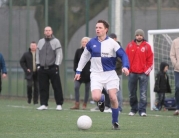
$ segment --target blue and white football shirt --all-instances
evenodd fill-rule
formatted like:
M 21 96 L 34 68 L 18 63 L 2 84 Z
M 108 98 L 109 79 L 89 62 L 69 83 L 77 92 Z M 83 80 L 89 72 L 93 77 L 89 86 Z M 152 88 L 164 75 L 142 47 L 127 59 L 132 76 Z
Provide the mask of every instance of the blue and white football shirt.
M 105 40 L 101 42 L 98 39 L 98 37 L 93 38 L 88 42 L 80 59 L 77 70 L 77 73 L 80 73 L 88 61 L 91 59 L 91 67 L 90 71 L 93 72 L 103 72 L 108 71 L 115 70 L 116 62 L 116 58 L 118 57 L 122 59 L 122 63 L 123 67 L 129 68 L 129 63 L 128 58 L 125 52 L 116 41 L 115 41 L 111 38 L 107 36 Z

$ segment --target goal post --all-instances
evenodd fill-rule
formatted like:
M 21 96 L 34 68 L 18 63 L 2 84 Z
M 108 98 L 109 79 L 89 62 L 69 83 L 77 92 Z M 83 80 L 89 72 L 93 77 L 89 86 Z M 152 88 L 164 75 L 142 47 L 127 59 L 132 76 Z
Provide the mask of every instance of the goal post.
M 169 65 L 168 76 L 169 74 L 169 79 L 172 91 L 174 94 L 174 80 L 173 69 L 172 64 L 170 60 L 170 49 L 172 41 L 176 38 L 179 37 L 179 29 L 166 29 L 162 30 L 149 30 L 148 33 L 148 42 L 150 43 L 152 50 L 154 53 L 154 60 L 153 69 L 150 74 L 150 78 L 149 82 L 150 86 L 150 107 L 152 111 L 155 103 L 155 93 L 154 91 L 155 77 L 157 73 L 160 69 L 160 63 L 163 62 L 167 62 Z

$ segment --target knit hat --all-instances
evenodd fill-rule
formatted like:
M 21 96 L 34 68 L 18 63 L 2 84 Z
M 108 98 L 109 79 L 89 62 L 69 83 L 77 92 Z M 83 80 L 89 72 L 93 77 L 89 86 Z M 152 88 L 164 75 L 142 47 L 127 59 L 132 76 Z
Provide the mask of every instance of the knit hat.
M 112 33 L 108 36 L 113 39 L 116 38 L 117 38 L 116 34 Z
M 142 35 L 144 38 L 144 31 L 141 29 L 137 29 L 135 32 L 135 36 L 138 35 Z

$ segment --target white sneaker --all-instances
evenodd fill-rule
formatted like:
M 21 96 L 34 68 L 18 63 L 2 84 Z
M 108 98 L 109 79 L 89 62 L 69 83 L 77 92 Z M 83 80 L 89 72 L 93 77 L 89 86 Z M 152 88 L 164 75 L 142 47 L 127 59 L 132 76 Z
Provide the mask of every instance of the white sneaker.
M 141 115 L 142 117 L 146 117 L 148 115 L 144 112 L 142 112 Z
M 112 113 L 112 112 L 111 108 L 107 108 L 109 109 L 105 109 L 104 112 L 107 113 Z
M 47 106 L 43 105 L 39 107 L 38 106 L 37 110 L 47 110 L 49 108 Z
M 135 114 L 134 112 L 131 112 L 127 115 L 132 116 L 136 115 Z
M 61 105 L 57 105 L 56 110 L 62 110 L 62 106 Z

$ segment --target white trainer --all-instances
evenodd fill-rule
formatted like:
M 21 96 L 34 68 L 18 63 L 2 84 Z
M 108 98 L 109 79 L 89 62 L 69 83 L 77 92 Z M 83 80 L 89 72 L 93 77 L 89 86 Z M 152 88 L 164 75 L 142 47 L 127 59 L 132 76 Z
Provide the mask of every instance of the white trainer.
M 38 106 L 37 110 L 47 110 L 49 108 L 47 106 L 43 105 L 39 107 Z
M 57 105 L 56 110 L 60 110 L 58 111 L 62 110 L 62 106 L 61 105 Z
M 142 112 L 141 115 L 142 117 L 146 117 L 148 115 L 144 112 Z
M 112 112 L 111 108 L 107 108 L 109 109 L 105 109 L 104 112 L 107 113 L 112 113 Z
M 131 112 L 127 115 L 132 116 L 136 115 L 135 114 L 134 112 Z

